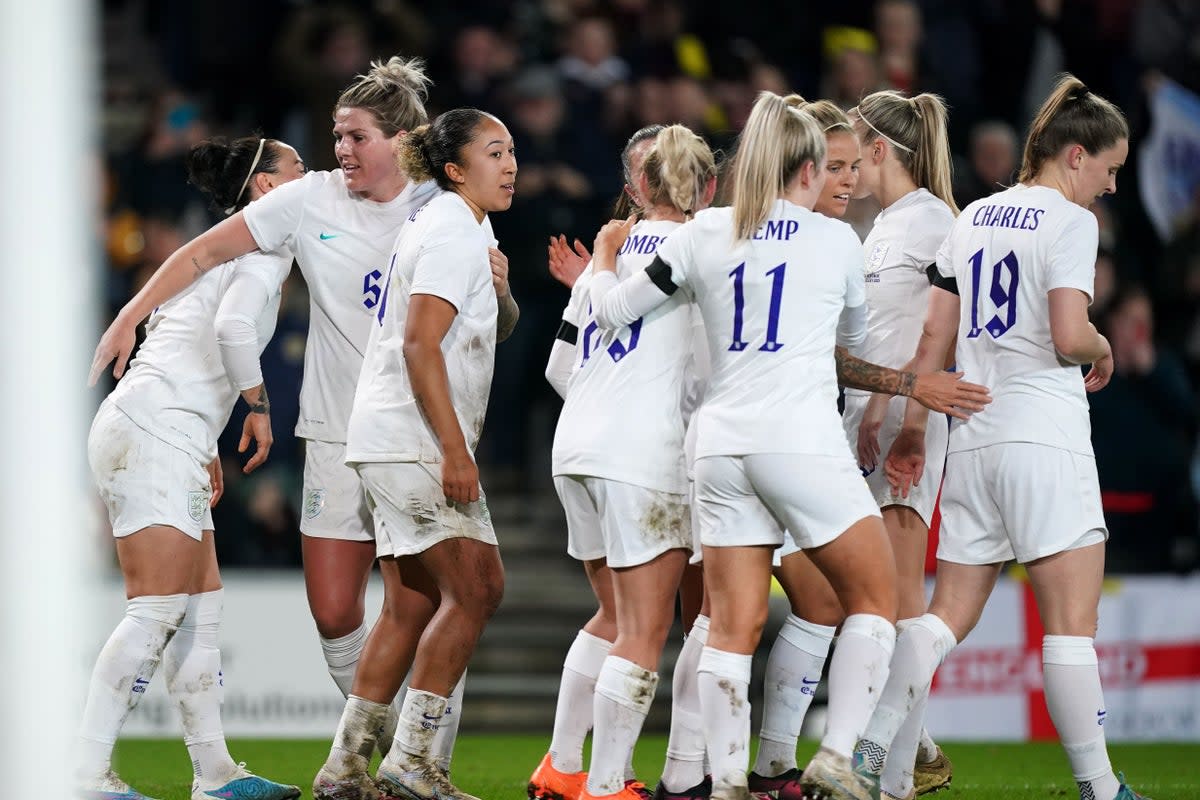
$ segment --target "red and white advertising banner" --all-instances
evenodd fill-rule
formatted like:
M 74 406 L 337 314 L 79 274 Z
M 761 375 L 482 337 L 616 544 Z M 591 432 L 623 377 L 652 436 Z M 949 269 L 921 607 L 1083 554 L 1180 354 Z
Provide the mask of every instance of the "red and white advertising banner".
M 1154 576 L 1109 580 L 1101 600 L 1096 644 L 1107 711 L 1104 726 L 1108 740 L 1145 741 L 1180 740 L 1200 741 L 1200 577 L 1185 578 Z M 1032 591 L 1026 582 L 1005 578 L 999 582 L 976 629 L 950 655 L 935 677 L 926 720 L 927 728 L 940 739 L 1017 740 L 1057 738 L 1043 695 L 1041 645 L 1043 633 Z

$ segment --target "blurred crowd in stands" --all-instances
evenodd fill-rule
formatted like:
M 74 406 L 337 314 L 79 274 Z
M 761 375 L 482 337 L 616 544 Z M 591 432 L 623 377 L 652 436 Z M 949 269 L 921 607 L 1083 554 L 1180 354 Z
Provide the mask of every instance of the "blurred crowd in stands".
M 795 92 L 853 107 L 861 95 L 882 88 L 938 92 L 948 102 L 959 206 L 1015 181 L 1024 128 L 1058 70 L 1068 69 L 1125 110 L 1134 131 L 1129 162 L 1119 176 L 1119 193 L 1093 207 L 1102 224 L 1093 319 L 1112 341 L 1117 372 L 1110 387 L 1091 397 L 1094 440 L 1110 529 L 1110 572 L 1187 571 L 1200 563 L 1196 497 L 1200 474 L 1196 443 L 1200 347 L 1200 3 L 1180 0 L 897 0 L 682 2 L 678 0 L 501 0 L 434 3 L 396 0 L 327 3 L 296 0 L 105 0 L 102 9 L 102 229 L 107 309 L 114 313 L 171 251 L 219 218 L 186 181 L 182 156 L 209 135 L 260 132 L 295 145 L 311 169 L 334 169 L 330 114 L 339 90 L 375 58 L 398 54 L 424 56 L 433 79 L 429 110 L 473 105 L 498 115 L 514 133 L 520 170 L 513 210 L 493 219 L 523 314 L 515 335 L 498 348 L 495 385 L 479 459 L 489 493 L 527 494 L 529 503 L 557 504 L 550 485 L 548 453 L 560 402 L 541 376 L 567 293 L 546 270 L 546 239 L 559 232 L 590 245 L 620 189 L 619 149 L 629 133 L 649 123 L 683 122 L 728 153 L 758 91 Z M 223 441 L 227 495 L 214 514 L 220 557 L 225 565 L 298 565 L 297 521 L 302 455 L 293 436 L 309 304 L 298 270 L 287 282 L 277 333 L 262 360 L 272 398 L 276 441 L 269 466 L 247 479 L 236 466 L 241 405 Z M 1151 154 L 1145 149 L 1159 117 L 1155 97 L 1170 100 L 1182 132 Z M 878 208 L 856 200 L 849 218 L 863 235 Z

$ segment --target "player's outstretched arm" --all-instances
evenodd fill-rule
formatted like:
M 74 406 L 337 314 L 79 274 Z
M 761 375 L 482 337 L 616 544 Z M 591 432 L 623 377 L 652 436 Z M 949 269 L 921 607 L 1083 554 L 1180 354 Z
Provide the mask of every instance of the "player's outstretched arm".
M 210 229 L 176 251 L 163 263 L 137 295 L 124 306 L 98 343 L 89 375 L 89 385 L 94 385 L 108 364 L 115 362 L 112 375 L 118 379 L 122 376 L 136 340 L 136 328 L 155 308 L 176 295 L 213 267 L 256 249 L 257 245 L 246 224 L 241 211 Z

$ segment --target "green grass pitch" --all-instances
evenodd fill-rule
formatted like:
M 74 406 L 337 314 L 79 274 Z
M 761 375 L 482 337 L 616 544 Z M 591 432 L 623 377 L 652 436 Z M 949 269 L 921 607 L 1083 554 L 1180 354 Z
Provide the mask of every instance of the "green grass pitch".
M 1063 753 L 1056 743 L 1016 744 L 949 743 L 944 746 L 956 769 L 952 787 L 937 794 L 938 800 L 1025 800 L 1078 797 Z M 547 735 L 462 735 L 458 743 L 452 768 L 455 784 L 485 800 L 520 800 L 525 797 L 526 780 L 548 747 Z M 1125 771 L 1132 787 L 1156 800 L 1195 800 L 1200 797 L 1200 744 L 1115 744 L 1109 746 L 1115 769 Z M 121 775 L 140 791 L 160 800 L 190 800 L 190 763 L 181 740 L 130 740 L 119 743 L 115 763 Z M 328 752 L 329 741 L 295 740 L 231 740 L 230 749 L 235 759 L 247 761 L 248 768 L 273 780 L 298 784 L 309 799 L 312 779 Z M 638 744 L 635 762 L 639 776 L 653 788 L 661 769 L 666 742 L 664 736 L 647 736 Z M 802 741 L 798 752 L 802 764 L 815 750 L 816 742 Z

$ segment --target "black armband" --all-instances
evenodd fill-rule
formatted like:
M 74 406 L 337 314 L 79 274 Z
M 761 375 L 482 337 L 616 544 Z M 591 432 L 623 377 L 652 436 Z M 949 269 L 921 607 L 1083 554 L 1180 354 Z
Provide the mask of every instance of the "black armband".
M 937 274 L 932 281 L 933 286 L 949 292 L 955 295 L 959 295 L 959 291 L 956 278 L 952 277 L 947 277 Z
M 655 256 L 654 260 L 645 271 L 648 277 L 655 286 L 667 296 L 671 296 L 676 292 L 678 288 L 672 279 L 672 268 L 658 256 Z
M 563 341 L 571 345 L 576 345 L 578 337 L 578 327 L 570 322 L 563 320 L 560 325 L 555 338 Z

